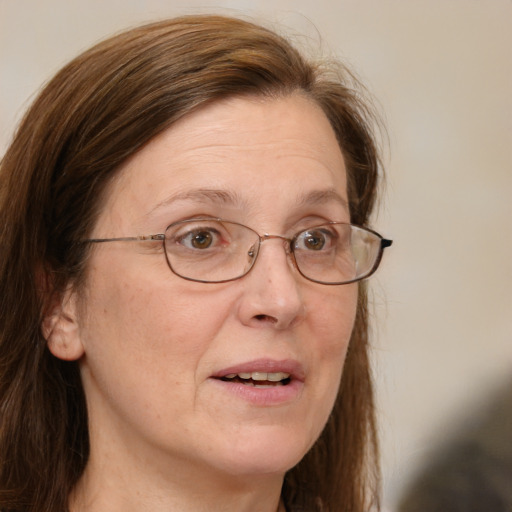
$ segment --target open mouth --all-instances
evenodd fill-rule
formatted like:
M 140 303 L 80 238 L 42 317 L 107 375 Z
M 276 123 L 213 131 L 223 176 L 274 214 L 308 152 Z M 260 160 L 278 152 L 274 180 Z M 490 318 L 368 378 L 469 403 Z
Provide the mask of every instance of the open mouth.
M 238 383 L 259 388 L 268 388 L 288 385 L 291 381 L 290 374 L 283 372 L 242 372 L 238 373 L 230 373 L 220 378 L 220 380 L 227 382 Z

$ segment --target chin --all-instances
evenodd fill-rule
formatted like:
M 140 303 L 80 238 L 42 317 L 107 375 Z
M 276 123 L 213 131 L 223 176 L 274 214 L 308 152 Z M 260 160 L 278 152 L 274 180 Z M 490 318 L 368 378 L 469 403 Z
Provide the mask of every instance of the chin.
M 288 429 L 276 429 L 264 428 L 255 437 L 247 438 L 241 435 L 230 443 L 224 454 L 222 468 L 236 475 L 256 475 L 284 474 L 293 467 L 298 464 L 313 444 L 314 439 L 307 439 L 303 437 L 291 435 Z

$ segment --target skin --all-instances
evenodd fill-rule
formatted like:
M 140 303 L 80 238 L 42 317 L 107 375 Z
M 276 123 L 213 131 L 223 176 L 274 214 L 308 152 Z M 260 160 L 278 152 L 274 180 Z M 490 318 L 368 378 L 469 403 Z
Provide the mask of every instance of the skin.
M 222 284 L 188 282 L 170 272 L 160 242 L 116 242 L 93 245 L 88 266 L 85 291 L 68 293 L 61 304 L 45 322 L 50 351 L 62 359 L 79 360 L 89 410 L 91 454 L 86 470 L 70 500 L 71 511 L 202 511 L 206 510 L 276 512 L 284 473 L 302 458 L 321 433 L 333 405 L 356 312 L 357 285 L 329 286 L 313 283 L 299 275 L 278 238 L 264 242 L 253 270 L 242 279 Z M 91 238 L 118 237 L 162 233 L 171 222 L 199 215 L 208 215 L 244 223 L 259 232 L 290 236 L 321 221 L 348 221 L 345 163 L 331 127 L 322 111 L 306 97 L 297 94 L 277 99 L 243 98 L 224 100 L 194 112 L 157 137 L 124 164 L 110 188 Z M 282 403 L 256 404 L 211 377 L 220 370 L 262 358 L 274 361 L 293 360 L 303 371 L 296 393 Z

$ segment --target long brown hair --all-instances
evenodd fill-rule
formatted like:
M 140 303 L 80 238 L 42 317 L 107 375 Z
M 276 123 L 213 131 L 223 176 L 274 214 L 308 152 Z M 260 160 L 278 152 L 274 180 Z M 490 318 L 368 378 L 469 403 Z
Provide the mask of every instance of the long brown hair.
M 86 264 L 87 247 L 73 242 L 87 237 L 95 222 L 106 186 L 124 161 L 178 119 L 208 103 L 230 96 L 251 95 L 280 97 L 299 90 L 321 106 L 337 135 L 347 166 L 351 222 L 366 225 L 375 201 L 380 161 L 372 130 L 373 120 L 368 104 L 361 100 L 361 89 L 352 75 L 340 65 L 330 69 L 306 61 L 285 39 L 262 27 L 237 19 L 215 16 L 191 16 L 164 21 L 133 29 L 100 43 L 68 64 L 48 83 L 25 116 L 0 166 L 0 475 L 0 511 L 64 512 L 70 492 L 80 477 L 89 458 L 87 412 L 77 364 L 52 357 L 41 332 L 41 322 L 50 303 L 69 286 L 80 286 Z M 320 438 L 307 456 L 284 477 L 283 498 L 289 510 L 362 512 L 378 504 L 378 469 L 372 386 L 368 357 L 368 321 L 365 285 L 361 283 L 356 321 L 335 408 Z

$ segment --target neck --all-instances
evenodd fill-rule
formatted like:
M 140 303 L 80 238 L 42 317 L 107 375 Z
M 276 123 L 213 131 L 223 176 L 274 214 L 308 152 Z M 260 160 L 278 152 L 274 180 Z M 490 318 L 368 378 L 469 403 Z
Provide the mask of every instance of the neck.
M 196 468 L 192 471 L 187 470 L 186 464 L 179 466 L 179 471 L 169 467 L 167 471 L 156 473 L 143 464 L 112 467 L 107 464 L 98 464 L 91 458 L 83 475 L 70 497 L 70 512 L 139 512 L 205 512 L 213 510 L 221 510 L 225 512 L 286 512 L 280 498 L 282 477 L 272 476 L 251 476 L 243 477 L 218 474 Z

